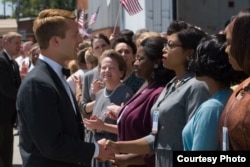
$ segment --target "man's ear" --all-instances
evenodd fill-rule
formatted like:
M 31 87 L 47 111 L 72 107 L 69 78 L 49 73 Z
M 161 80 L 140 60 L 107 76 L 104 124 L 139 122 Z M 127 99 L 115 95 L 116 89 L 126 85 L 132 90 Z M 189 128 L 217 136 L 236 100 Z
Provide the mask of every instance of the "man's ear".
M 53 47 L 57 48 L 59 46 L 60 42 L 60 37 L 56 36 L 52 36 L 50 40 L 49 41 L 50 45 Z
M 1 45 L 6 46 L 7 46 L 9 42 L 9 40 L 5 39 L 1 42 L 4 43 Z

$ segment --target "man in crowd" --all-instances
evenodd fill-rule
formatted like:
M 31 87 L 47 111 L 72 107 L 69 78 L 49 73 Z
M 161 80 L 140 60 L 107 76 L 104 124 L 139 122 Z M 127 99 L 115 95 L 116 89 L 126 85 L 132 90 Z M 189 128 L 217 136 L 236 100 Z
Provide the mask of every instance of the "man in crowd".
M 68 84 L 65 79 L 65 71 L 64 67 L 65 62 L 76 58 L 79 44 L 83 41 L 78 31 L 78 25 L 75 20 L 76 16 L 72 13 L 68 11 L 59 9 L 47 9 L 40 12 L 34 23 L 33 28 L 34 33 L 39 45 L 41 54 L 34 69 L 27 74 L 23 81 L 19 91 L 17 99 L 18 123 L 20 139 L 20 151 L 22 158 L 24 167 L 75 167 L 82 166 L 89 167 L 92 158 L 97 158 L 102 160 L 106 160 L 110 158 L 114 158 L 114 153 L 104 148 L 105 139 L 94 143 L 87 143 L 83 141 L 84 137 L 84 128 L 79 110 L 75 99 L 71 92 Z
M 21 34 L 14 32 L 9 32 L 4 34 L 2 39 L 3 45 L 3 49 L 0 53 L 0 167 L 12 167 L 13 145 L 13 125 L 16 120 L 16 100 L 18 89 L 21 83 L 21 79 L 20 77 L 18 65 L 14 59 L 18 54 L 20 50 L 21 46 Z

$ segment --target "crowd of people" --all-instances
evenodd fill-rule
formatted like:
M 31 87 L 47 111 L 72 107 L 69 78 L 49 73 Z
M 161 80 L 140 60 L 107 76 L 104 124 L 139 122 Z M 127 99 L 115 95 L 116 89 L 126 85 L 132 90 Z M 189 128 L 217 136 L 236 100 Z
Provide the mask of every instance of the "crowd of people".
M 48 9 L 41 11 L 34 22 L 33 29 L 36 41 L 21 42 L 22 35 L 16 32 L 9 32 L 3 35 L 0 56 L 0 167 L 12 167 L 13 145 L 13 125 L 18 126 L 20 152 L 24 167 L 32 166 L 36 167 L 53 166 L 120 167 L 173 167 L 173 151 L 241 151 L 250 149 L 249 89 L 250 59 L 249 51 L 250 35 L 250 8 L 241 11 L 229 21 L 224 30 L 214 34 L 208 34 L 198 27 L 183 21 L 174 20 L 163 34 L 143 29 L 136 32 L 126 29 L 109 37 L 101 33 L 84 40 L 79 33 L 79 28 L 74 14 L 68 11 L 59 9 Z

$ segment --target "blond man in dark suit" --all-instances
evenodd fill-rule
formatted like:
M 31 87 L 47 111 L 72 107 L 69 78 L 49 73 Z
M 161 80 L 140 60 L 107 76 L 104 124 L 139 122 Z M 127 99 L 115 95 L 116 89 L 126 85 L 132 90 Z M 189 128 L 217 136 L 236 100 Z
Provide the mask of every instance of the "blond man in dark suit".
M 83 141 L 84 137 L 84 128 L 78 107 L 75 99 L 65 79 L 65 71 L 63 67 L 65 62 L 77 58 L 78 47 L 82 40 L 78 30 L 78 25 L 75 20 L 76 16 L 72 13 L 68 11 L 59 9 L 47 9 L 40 12 L 34 23 L 33 28 L 34 33 L 40 47 L 41 54 L 34 69 L 30 71 L 23 81 L 19 90 L 17 100 L 18 122 L 20 139 L 20 151 L 22 158 L 24 167 L 78 167 L 82 166 L 86 167 L 90 166 L 91 159 L 96 158 L 104 160 L 115 156 L 111 151 L 105 149 L 103 145 L 105 140 L 100 141 L 93 143 L 86 143 Z
M 21 34 L 14 32 L 9 32 L 4 34 L 2 39 L 3 45 L 3 49 L 0 53 L 0 167 L 12 167 L 13 145 L 13 125 L 16 119 L 16 108 L 15 106 L 18 89 L 20 85 L 21 81 L 19 70 L 18 66 L 14 59 L 18 54 L 21 47 Z

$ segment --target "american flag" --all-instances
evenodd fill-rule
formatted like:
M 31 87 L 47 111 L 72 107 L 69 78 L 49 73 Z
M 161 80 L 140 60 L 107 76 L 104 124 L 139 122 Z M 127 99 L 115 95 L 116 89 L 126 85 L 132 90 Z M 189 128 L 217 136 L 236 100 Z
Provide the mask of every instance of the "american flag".
M 79 30 L 79 31 L 83 38 L 86 34 L 86 29 L 84 23 L 85 25 L 84 17 L 84 13 L 85 15 L 84 10 L 81 10 L 80 15 L 78 20 Z
M 89 24 L 89 26 L 94 24 L 96 22 L 97 18 L 99 12 L 100 6 L 96 9 L 98 10 L 93 14 L 91 16 L 89 22 L 88 26 Z
M 79 23 L 80 28 L 84 28 L 84 10 L 81 10 L 80 15 L 78 21 L 78 25 Z
M 121 5 L 123 6 L 128 13 L 130 15 L 134 15 L 138 13 L 143 10 L 141 6 L 140 5 L 138 0 L 120 0 Z

